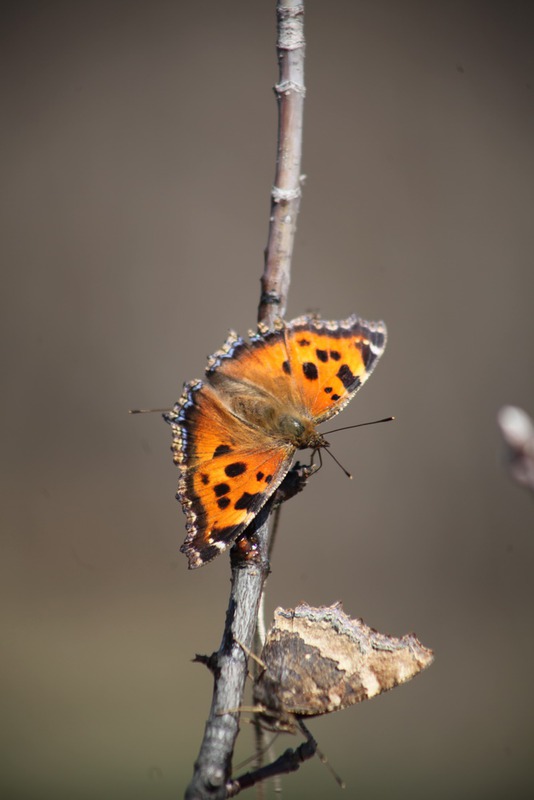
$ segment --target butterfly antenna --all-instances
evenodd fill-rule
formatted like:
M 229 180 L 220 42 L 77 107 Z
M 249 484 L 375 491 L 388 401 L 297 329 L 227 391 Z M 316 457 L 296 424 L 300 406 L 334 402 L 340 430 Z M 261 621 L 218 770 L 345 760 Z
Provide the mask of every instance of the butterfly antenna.
M 351 429 L 361 427 L 392 421 L 396 418 L 393 416 L 389 416 L 389 417 L 348 426 L 338 428 L 327 431 L 323 431 L 324 435 L 328 435 L 332 433 Z
M 169 413 L 174 409 L 168 408 L 157 408 L 153 409 L 129 409 L 128 412 L 130 414 L 157 413 Z
M 335 462 L 349 479 L 353 479 L 352 475 L 339 461 L 328 448 L 324 448 L 325 452 L 329 454 L 329 455 Z

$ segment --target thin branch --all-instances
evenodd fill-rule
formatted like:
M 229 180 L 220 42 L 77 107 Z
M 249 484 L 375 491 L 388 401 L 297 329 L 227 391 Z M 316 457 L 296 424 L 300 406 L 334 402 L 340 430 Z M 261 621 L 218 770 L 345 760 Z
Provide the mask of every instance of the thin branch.
M 218 652 L 208 659 L 196 659 L 205 661 L 213 672 L 215 681 L 212 704 L 194 774 L 185 796 L 189 800 L 224 800 L 226 796 L 226 784 L 230 776 L 232 755 L 239 729 L 238 713 L 226 713 L 227 709 L 240 708 L 247 672 L 247 657 L 239 642 L 249 649 L 252 645 L 263 583 L 260 577 L 267 573 L 267 565 L 261 563 L 259 552 L 266 552 L 266 544 L 260 544 L 253 557 L 247 557 L 245 561 L 235 556 L 232 572 L 232 582 L 230 599 L 222 642 Z M 261 534 L 258 530 L 257 537 L 261 541 Z
M 247 536 L 232 549 L 232 585 L 222 642 L 218 651 L 206 661 L 214 675 L 214 690 L 211 709 L 192 780 L 186 791 L 186 800 L 225 800 L 231 773 L 232 756 L 239 729 L 238 714 L 226 710 L 241 707 L 247 671 L 247 658 L 240 642 L 248 649 L 252 649 L 264 584 L 269 572 L 269 515 L 273 506 L 273 501 L 267 503 L 247 531 Z M 275 88 L 279 110 L 278 144 L 275 183 L 272 190 L 270 224 L 257 320 L 272 327 L 276 318 L 284 317 L 290 280 L 290 267 L 300 202 L 302 134 L 304 91 L 304 64 L 303 3 L 292 0 L 277 0 L 277 49 L 280 71 L 279 80 Z M 301 758 L 309 742 L 297 749 Z
M 257 320 L 271 327 L 277 317 L 283 318 L 285 312 L 290 280 L 290 268 L 300 204 L 302 176 L 301 171 L 303 117 L 305 91 L 304 78 L 304 55 L 305 51 L 304 26 L 304 6 L 301 0 L 279 0 L 277 7 L 278 26 L 277 49 L 279 64 L 279 80 L 275 88 L 279 111 L 278 142 L 275 181 L 272 189 L 269 233 L 265 256 L 265 264 L 261 284 L 262 288 Z

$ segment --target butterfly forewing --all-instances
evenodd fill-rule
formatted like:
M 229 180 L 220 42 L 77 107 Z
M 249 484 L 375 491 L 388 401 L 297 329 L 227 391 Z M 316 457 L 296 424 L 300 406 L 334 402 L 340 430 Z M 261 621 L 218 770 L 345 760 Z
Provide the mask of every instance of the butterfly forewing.
M 298 389 L 303 406 L 317 424 L 335 415 L 345 406 L 371 373 L 384 350 L 386 341 L 386 329 L 383 323 L 367 322 L 353 316 L 341 322 L 329 322 L 308 317 L 302 317 L 289 323 L 286 337 L 293 377 Z

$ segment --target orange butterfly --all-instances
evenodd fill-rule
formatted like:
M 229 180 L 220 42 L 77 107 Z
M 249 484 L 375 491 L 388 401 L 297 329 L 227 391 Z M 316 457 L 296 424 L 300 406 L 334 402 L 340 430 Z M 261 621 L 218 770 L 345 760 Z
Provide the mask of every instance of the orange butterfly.
M 231 331 L 223 348 L 208 359 L 205 382 L 198 380 L 186 384 L 181 398 L 164 418 L 172 427 L 174 460 L 181 470 L 177 494 L 186 515 L 187 537 L 181 549 L 188 557 L 190 569 L 202 566 L 231 545 L 257 514 L 285 477 L 297 449 L 317 449 L 327 444 L 315 427 L 337 414 L 348 402 L 372 372 L 386 345 L 386 328 L 383 322 L 372 323 L 353 316 L 335 323 L 304 315 L 288 323 L 280 321 L 272 331 L 261 325 L 248 343 Z

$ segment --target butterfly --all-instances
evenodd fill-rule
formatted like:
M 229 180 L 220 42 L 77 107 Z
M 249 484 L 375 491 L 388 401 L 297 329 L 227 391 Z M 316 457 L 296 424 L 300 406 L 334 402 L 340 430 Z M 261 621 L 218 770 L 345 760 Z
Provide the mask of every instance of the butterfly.
M 422 645 L 413 633 L 399 638 L 380 633 L 367 625 L 360 619 L 351 619 L 344 612 L 340 602 L 328 607 L 315 608 L 304 603 L 293 609 L 277 608 L 261 654 L 264 669 L 255 680 L 253 690 L 254 707 L 260 714 L 260 720 L 269 729 L 295 733 L 299 719 L 317 716 L 339 710 L 373 697 L 409 680 L 433 662 L 433 652 Z
M 278 487 L 290 468 L 293 457 L 299 448 L 317 450 L 329 444 L 315 428 L 341 411 L 372 372 L 386 345 L 386 328 L 383 322 L 367 322 L 354 315 L 345 320 L 333 322 L 306 315 L 289 322 L 278 321 L 272 330 L 260 324 L 257 333 L 251 333 L 248 342 L 231 331 L 223 347 L 208 359 L 205 381 L 195 380 L 186 384 L 181 398 L 163 418 L 171 425 L 173 458 L 180 469 L 177 496 L 185 512 L 187 536 L 180 550 L 188 557 L 190 569 L 202 566 L 231 545 L 250 523 Z

